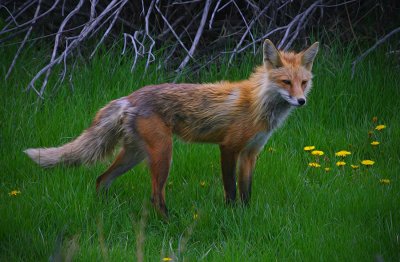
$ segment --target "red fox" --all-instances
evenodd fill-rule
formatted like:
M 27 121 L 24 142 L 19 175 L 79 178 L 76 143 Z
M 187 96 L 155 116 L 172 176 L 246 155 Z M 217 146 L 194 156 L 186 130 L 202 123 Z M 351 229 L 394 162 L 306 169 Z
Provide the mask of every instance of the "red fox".
M 43 167 L 51 167 L 60 163 L 68 165 L 85 164 L 97 161 L 110 154 L 120 141 L 123 146 L 112 164 L 96 181 L 96 189 L 108 189 L 114 179 L 123 174 L 145 159 L 147 159 L 152 179 L 152 202 L 157 210 L 164 216 L 168 215 L 165 199 L 165 186 L 171 165 L 173 133 L 187 142 L 216 143 L 220 149 L 222 173 L 225 199 L 226 203 L 233 203 L 236 198 L 236 172 L 238 168 L 238 185 L 240 198 L 246 205 L 250 198 L 253 171 L 257 156 L 273 132 L 287 117 L 293 108 L 304 105 L 312 84 L 312 75 L 311 71 L 314 59 L 318 51 L 318 42 L 300 53 L 278 51 L 271 41 L 267 39 L 263 45 L 263 64 L 256 69 L 247 80 L 236 82 L 221 82 L 210 84 L 175 84 L 169 83 L 144 87 L 127 96 L 112 101 L 98 112 L 91 126 L 73 141 L 59 147 L 49 148 L 28 149 L 24 151 L 30 158 Z

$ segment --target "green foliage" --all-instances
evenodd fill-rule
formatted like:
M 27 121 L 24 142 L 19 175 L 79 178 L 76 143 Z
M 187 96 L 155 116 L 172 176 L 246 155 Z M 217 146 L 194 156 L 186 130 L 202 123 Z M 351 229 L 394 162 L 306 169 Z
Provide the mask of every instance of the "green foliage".
M 2 168 L 0 188 L 0 261 L 24 260 L 28 261 L 71 256 L 78 261 L 108 260 L 115 261 L 135 260 L 141 251 L 146 261 L 156 261 L 166 257 L 188 261 L 263 261 L 267 260 L 292 261 L 304 260 L 349 261 L 370 261 L 378 255 L 389 261 L 400 260 L 399 246 L 400 222 L 399 202 L 400 196 L 400 150 L 400 123 L 398 113 L 400 92 L 398 78 L 399 71 L 394 62 L 386 57 L 382 50 L 359 65 L 355 79 L 350 80 L 352 55 L 337 47 L 323 50 L 315 63 L 314 87 L 306 107 L 296 110 L 283 127 L 274 134 L 258 160 L 253 185 L 253 195 L 250 207 L 228 207 L 224 205 L 218 150 L 214 145 L 189 145 L 176 140 L 174 147 L 174 159 L 167 187 L 167 200 L 171 215 L 170 221 L 166 224 L 154 212 L 148 200 L 150 196 L 150 179 L 146 165 L 142 164 L 117 180 L 112 186 L 107 196 L 96 196 L 95 191 L 95 179 L 109 164 L 111 160 L 91 166 L 45 169 L 38 167 L 21 152 L 28 147 L 48 147 L 63 144 L 79 134 L 89 125 L 96 111 L 111 100 L 128 94 L 144 85 L 172 81 L 173 77 L 153 65 L 143 74 L 144 64 L 140 63 L 136 71 L 130 72 L 130 60 L 114 52 L 102 53 L 89 64 L 78 64 L 73 73 L 73 91 L 69 79 L 56 88 L 48 88 L 44 101 L 38 102 L 35 93 L 22 91 L 44 60 L 37 50 L 24 52 L 8 82 L 1 79 L 0 159 Z M 246 55 L 229 69 L 224 59 L 206 67 L 194 76 L 189 73 L 181 77 L 181 81 L 196 82 L 208 82 L 224 79 L 241 79 L 247 77 L 258 60 Z M 323 167 L 314 169 L 307 166 L 315 158 L 304 152 L 303 146 L 314 145 L 326 153 L 319 160 Z M 386 124 L 387 128 L 376 134 L 381 144 L 372 149 L 368 133 L 375 125 L 371 119 L 378 116 L 378 124 Z M 4 76 L 15 50 L 0 49 L 0 73 Z M 334 166 L 338 158 L 333 154 L 340 150 L 348 150 L 353 153 L 345 159 L 349 164 L 341 168 Z M 354 170 L 349 166 L 363 159 L 372 159 L 377 162 L 373 167 Z M 48 87 L 55 86 L 57 74 L 53 74 Z M 390 179 L 390 184 L 380 184 L 381 178 Z M 15 196 L 8 195 L 13 190 L 21 191 Z M 325 166 L 332 167 L 330 172 L 323 171 Z M 145 237 L 141 245 L 139 236 Z

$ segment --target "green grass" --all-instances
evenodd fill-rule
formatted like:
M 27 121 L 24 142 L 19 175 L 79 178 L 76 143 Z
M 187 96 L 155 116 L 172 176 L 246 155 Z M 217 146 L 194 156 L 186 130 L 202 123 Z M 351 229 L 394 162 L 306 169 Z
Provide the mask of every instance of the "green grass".
M 48 147 L 65 143 L 88 127 L 96 111 L 111 100 L 128 94 L 144 85 L 171 81 L 174 76 L 166 74 L 163 69 L 157 70 L 155 64 L 144 77 L 142 63 L 136 72 L 130 73 L 130 61 L 115 52 L 99 55 L 90 64 L 78 64 L 72 78 L 74 93 L 68 81 L 55 88 L 57 74 L 52 75 L 43 103 L 38 103 L 34 93 L 22 91 L 43 62 L 43 50 L 30 50 L 22 55 L 10 79 L 4 82 L 4 77 L 15 50 L 10 48 L 0 50 L 1 97 L 0 142 L 1 177 L 0 186 L 0 261 L 45 261 L 51 256 L 73 256 L 76 261 L 91 261 L 106 260 L 115 261 L 136 260 L 138 249 L 147 261 L 156 261 L 168 256 L 183 261 L 300 261 L 371 261 L 377 256 L 381 256 L 387 261 L 400 261 L 400 119 L 398 111 L 400 107 L 399 66 L 381 50 L 358 66 L 356 79 L 350 80 L 352 53 L 345 50 L 323 48 L 315 64 L 314 87 L 306 107 L 296 110 L 281 129 L 273 135 L 258 160 L 254 178 L 252 200 L 249 208 L 224 206 L 218 149 L 214 145 L 186 144 L 176 139 L 174 146 L 174 159 L 167 187 L 167 202 L 171 215 L 169 223 L 165 223 L 157 216 L 149 203 L 150 193 L 150 177 L 144 163 L 117 180 L 112 186 L 107 199 L 95 195 L 95 178 L 106 169 L 110 162 L 81 167 L 45 169 L 38 167 L 21 152 L 28 147 Z M 180 81 L 195 82 L 210 82 L 222 79 L 238 80 L 248 76 L 253 66 L 261 60 L 246 55 L 228 70 L 224 59 L 197 74 L 186 74 Z M 309 168 L 307 164 L 316 158 L 303 151 L 305 145 L 314 145 L 326 153 L 320 160 L 322 167 L 318 169 Z M 381 144 L 373 149 L 367 134 L 376 125 L 371 121 L 375 115 L 380 123 L 387 124 L 387 129 L 375 133 Z M 341 169 L 334 166 L 338 159 L 333 153 L 343 149 L 353 152 L 346 159 L 347 165 Z M 349 164 L 358 164 L 363 158 L 376 160 L 374 167 L 352 170 Z M 390 179 L 390 185 L 384 185 L 378 181 L 382 178 Z M 22 193 L 14 197 L 8 195 L 14 189 Z M 138 244 L 139 235 L 144 237 L 143 244 Z M 331 172 L 325 172 L 324 167 L 331 167 Z

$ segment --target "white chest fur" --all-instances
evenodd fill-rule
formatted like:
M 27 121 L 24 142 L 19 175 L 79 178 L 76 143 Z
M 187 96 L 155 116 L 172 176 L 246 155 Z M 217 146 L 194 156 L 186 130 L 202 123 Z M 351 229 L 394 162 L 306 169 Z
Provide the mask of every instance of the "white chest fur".
M 264 146 L 270 137 L 272 133 L 271 131 L 263 131 L 265 132 L 260 132 L 253 136 L 248 142 L 244 150 L 249 151 L 257 152 L 257 153 L 262 150 Z

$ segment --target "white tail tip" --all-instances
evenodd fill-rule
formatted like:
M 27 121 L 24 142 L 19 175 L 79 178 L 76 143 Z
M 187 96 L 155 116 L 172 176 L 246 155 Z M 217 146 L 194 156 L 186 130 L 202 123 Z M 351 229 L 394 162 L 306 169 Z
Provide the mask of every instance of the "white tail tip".
M 53 166 L 59 162 L 60 157 L 54 149 L 36 149 L 30 148 L 32 149 L 27 149 L 23 151 L 25 153 L 35 162 L 43 167 L 49 167 Z

